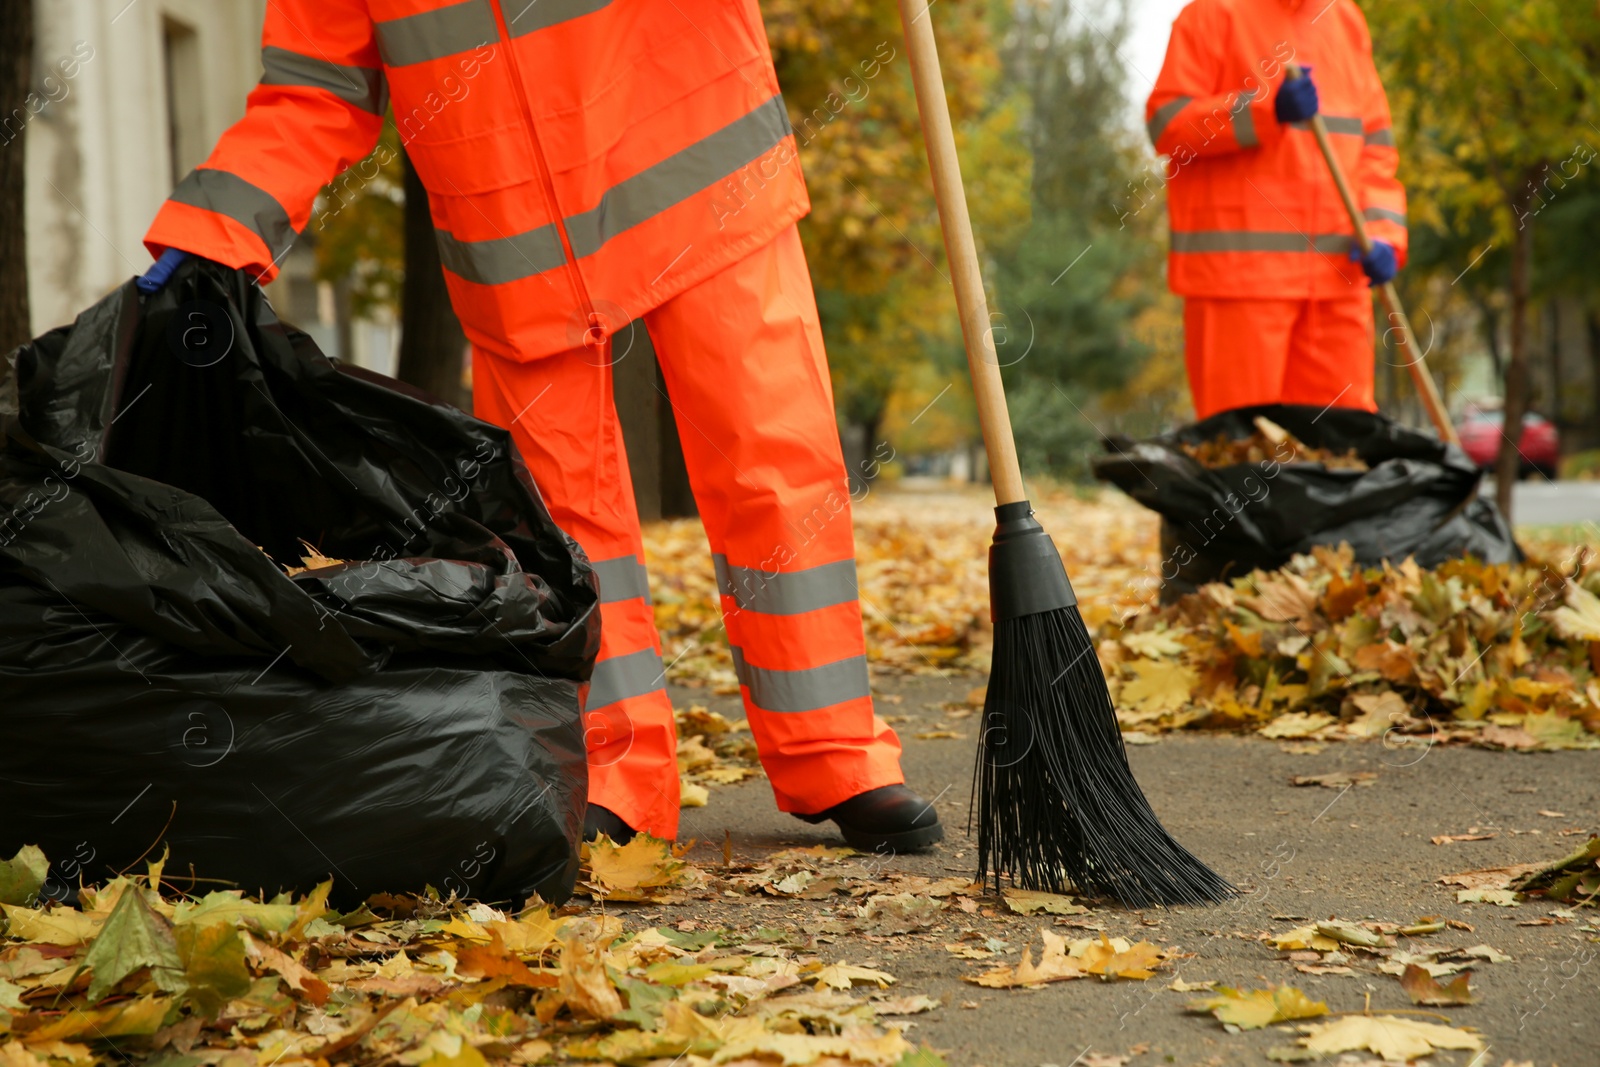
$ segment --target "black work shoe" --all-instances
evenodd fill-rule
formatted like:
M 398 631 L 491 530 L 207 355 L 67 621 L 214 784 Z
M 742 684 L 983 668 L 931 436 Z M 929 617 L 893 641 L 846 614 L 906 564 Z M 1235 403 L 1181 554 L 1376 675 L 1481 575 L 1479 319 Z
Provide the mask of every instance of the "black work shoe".
M 860 851 L 881 854 L 894 854 L 924 850 L 943 839 L 944 831 L 933 805 L 901 783 L 866 791 L 821 812 L 813 814 L 797 814 L 797 818 L 813 824 L 831 820 L 837 824 L 846 843 Z
M 602 832 L 615 844 L 626 844 L 636 836 L 637 831 L 624 822 L 622 818 L 608 808 L 591 802 L 587 807 L 584 823 L 584 840 L 593 842 Z

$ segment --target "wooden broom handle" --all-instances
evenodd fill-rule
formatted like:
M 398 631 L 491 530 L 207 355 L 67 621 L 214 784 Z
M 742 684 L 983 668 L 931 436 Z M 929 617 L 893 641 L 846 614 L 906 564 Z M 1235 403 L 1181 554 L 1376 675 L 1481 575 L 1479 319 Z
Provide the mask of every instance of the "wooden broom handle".
M 997 504 L 1007 504 L 1027 499 L 1017 456 L 961 173 L 927 0 L 899 0 L 918 108 L 934 184 L 937 205 L 959 313 L 976 406 L 988 459 Z
M 1428 369 L 1394 285 L 1391 280 L 1379 287 L 1379 293 L 1390 322 L 1398 326 L 1400 336 L 1398 345 L 1405 357 L 1408 370 L 1429 417 L 1441 439 L 1459 447 L 1459 437 L 1450 420 L 1436 385 Z M 1369 253 L 1374 245 L 1366 231 L 1363 216 L 1342 168 L 1333 151 L 1324 119 L 1320 112 L 1310 117 L 1310 126 L 1352 223 L 1356 240 L 1363 253 Z M 1297 78 L 1304 76 L 1299 65 L 1291 62 L 1286 65 L 1289 78 Z

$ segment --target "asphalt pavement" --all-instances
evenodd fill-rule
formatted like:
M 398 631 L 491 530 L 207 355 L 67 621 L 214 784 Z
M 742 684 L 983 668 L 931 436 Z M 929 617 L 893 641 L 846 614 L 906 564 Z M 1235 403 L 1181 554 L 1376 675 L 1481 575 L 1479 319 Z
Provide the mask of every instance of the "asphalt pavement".
M 1600 481 L 1551 481 L 1536 477 L 1517 482 L 1513 489 L 1513 519 L 1518 526 L 1541 526 L 1587 524 L 1600 534 Z M 1485 479 L 1481 492 L 1487 496 L 1493 497 L 1494 487 L 1493 479 Z M 1595 1061 L 1600 1064 L 1600 1055 Z
M 1523 754 L 1421 744 L 1332 743 L 1316 753 L 1296 754 L 1281 742 L 1226 735 L 1175 735 L 1129 749 L 1130 761 L 1152 805 L 1175 836 L 1246 892 L 1240 899 L 1218 907 L 1133 912 L 1097 902 L 1084 920 L 1103 925 L 1106 935 L 1150 940 L 1192 955 L 1146 982 L 1070 981 L 1033 991 L 984 989 L 961 981 L 961 975 L 1015 959 L 1023 944 L 1037 940 L 1040 917 L 954 914 L 941 929 L 899 938 L 842 938 L 819 947 L 853 963 L 875 964 L 899 977 L 896 992 L 936 995 L 944 1006 L 916 1018 L 908 1036 L 941 1051 L 953 1067 L 1079 1067 L 1128 1055 L 1128 1066 L 1268 1064 L 1267 1050 L 1292 1044 L 1295 1032 L 1283 1026 L 1230 1035 L 1210 1016 L 1184 1013 L 1191 995 L 1168 990 L 1174 977 L 1251 989 L 1288 982 L 1337 1011 L 1413 1009 L 1395 978 L 1358 961 L 1352 975 L 1303 974 L 1257 937 L 1328 918 L 1409 922 L 1435 915 L 1472 925 L 1429 936 L 1426 947 L 1490 945 L 1512 960 L 1480 966 L 1471 978 L 1478 1004 L 1431 1010 L 1484 1035 L 1486 1053 L 1437 1052 L 1424 1063 L 1479 1067 L 1522 1064 L 1594 1067 L 1600 1058 L 1600 909 L 1581 909 L 1573 921 L 1556 915 L 1557 906 L 1532 899 L 1515 908 L 1461 903 L 1439 877 L 1470 869 L 1560 858 L 1584 840 L 1560 830 L 1600 831 L 1600 751 Z M 966 828 L 976 730 L 973 717 L 954 718 L 940 702 L 959 701 L 981 678 L 955 678 L 880 685 L 880 712 L 899 716 L 909 781 L 936 802 L 949 833 L 934 853 L 892 861 L 899 869 L 941 877 L 974 872 L 974 843 Z M 696 859 L 719 863 L 726 831 L 739 856 L 833 840 L 826 826 L 812 827 L 776 811 L 764 779 L 712 790 L 709 806 L 685 811 L 680 840 L 699 839 Z M 959 961 L 944 949 L 966 926 L 1009 944 L 999 960 Z M 828 918 L 837 903 L 773 901 L 754 904 L 767 917 L 802 924 Z M 1290 786 L 1290 776 L 1372 771 L 1370 785 L 1340 789 Z M 705 704 L 739 717 L 737 700 L 675 689 L 675 701 Z M 1434 845 L 1430 837 L 1471 832 L 1493 834 L 1488 840 Z M 965 738 L 916 740 L 941 725 Z M 1071 937 L 1091 936 L 1080 927 L 1057 931 Z M 1364 1054 L 1346 1062 L 1377 1064 Z

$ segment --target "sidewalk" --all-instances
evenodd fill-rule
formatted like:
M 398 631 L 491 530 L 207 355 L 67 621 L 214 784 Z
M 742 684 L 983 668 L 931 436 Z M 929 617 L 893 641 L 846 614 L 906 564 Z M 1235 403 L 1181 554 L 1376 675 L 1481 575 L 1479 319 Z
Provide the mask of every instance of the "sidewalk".
M 881 966 L 899 978 L 895 993 L 935 995 L 944 1006 L 916 1018 L 908 1037 L 944 1052 L 952 1067 L 1025 1067 L 1112 1064 L 1125 1055 L 1130 1066 L 1268 1063 L 1266 1050 L 1294 1043 L 1290 1025 L 1229 1035 L 1212 1017 L 1183 1012 L 1192 995 L 1168 990 L 1174 978 L 1251 989 L 1289 983 L 1335 1011 L 1381 1010 L 1414 1009 L 1395 977 L 1376 970 L 1377 959 L 1352 953 L 1352 974 L 1305 974 L 1259 937 L 1331 918 L 1409 923 L 1430 915 L 1471 924 L 1416 939 L 1413 949 L 1487 945 L 1512 958 L 1473 969 L 1474 1005 L 1431 1009 L 1458 1027 L 1476 1027 L 1489 1047 L 1482 1053 L 1437 1052 L 1424 1063 L 1499 1067 L 1506 1062 L 1571 1067 L 1600 1062 L 1600 910 L 1579 908 L 1573 921 L 1554 918 L 1555 905 L 1532 899 L 1515 908 L 1461 903 L 1439 877 L 1471 869 L 1557 859 L 1582 843 L 1582 835 L 1557 836 L 1561 829 L 1600 831 L 1600 754 L 1585 751 L 1522 755 L 1450 746 L 1392 751 L 1377 743 L 1332 743 L 1314 753 L 1255 737 L 1173 735 L 1129 750 L 1131 763 L 1151 802 L 1175 836 L 1246 892 L 1240 900 L 1217 908 L 1129 913 L 1108 905 L 1057 923 L 1062 936 L 1121 935 L 1192 953 L 1144 982 L 1070 981 L 1031 991 L 982 989 L 959 977 L 1014 961 L 1050 916 L 956 915 L 929 932 L 849 944 L 852 963 Z M 941 878 L 973 872 L 974 842 L 965 832 L 977 722 L 951 719 L 938 702 L 959 702 L 979 679 L 955 677 L 881 686 L 883 713 L 899 715 L 909 781 L 937 803 L 949 834 L 938 853 L 893 861 L 905 870 Z M 709 806 L 685 811 L 680 840 L 703 842 L 692 855 L 703 863 L 719 862 L 726 829 L 736 855 L 753 857 L 774 848 L 832 842 L 827 832 L 775 812 L 764 779 L 712 790 Z M 758 914 L 761 921 L 821 922 L 841 906 L 824 901 L 774 901 Z M 945 949 L 966 926 L 1007 943 L 990 961 L 961 960 Z M 1292 787 L 1289 778 L 1339 771 L 1376 774 L 1367 784 L 1342 788 Z M 739 718 L 737 700 L 677 689 L 676 703 L 703 703 Z M 1431 837 L 1471 833 L 1495 834 L 1488 840 L 1434 845 Z M 966 738 L 914 739 L 943 726 Z M 1365 1053 L 1323 1063 L 1378 1063 Z

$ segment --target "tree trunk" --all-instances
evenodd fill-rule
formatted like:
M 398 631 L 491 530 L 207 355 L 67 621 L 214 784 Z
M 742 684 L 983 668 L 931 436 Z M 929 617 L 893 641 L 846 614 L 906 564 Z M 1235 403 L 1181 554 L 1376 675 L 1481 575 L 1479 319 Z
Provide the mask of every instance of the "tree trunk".
M 10 121 L 16 115 L 32 117 L 25 100 L 31 90 L 33 38 L 33 0 L 0 0 L 0 85 L 0 103 L 5 110 L 0 115 L 0 381 L 9 373 L 5 357 L 16 347 L 31 339 L 25 224 L 25 127 Z
M 637 508 L 642 521 L 693 516 L 698 513 L 690 487 L 678 429 L 653 345 L 641 320 L 614 335 L 613 398 L 623 433 Z
M 1546 313 L 1547 325 L 1547 347 L 1549 382 L 1548 406 L 1549 417 L 1559 433 L 1564 432 L 1562 358 L 1560 328 L 1559 297 L 1552 296 L 1549 300 Z
M 440 262 L 426 192 L 409 159 L 402 152 L 404 177 L 404 251 L 405 273 L 401 305 L 401 337 L 396 377 L 459 407 L 466 408 L 471 404 L 462 383 L 466 338 L 450 303 Z
M 1528 408 L 1528 352 L 1527 319 L 1532 263 L 1533 219 L 1526 209 L 1533 195 L 1534 186 L 1531 179 L 1511 197 L 1511 211 L 1518 224 L 1511 253 L 1509 353 L 1505 371 L 1502 435 L 1495 467 L 1497 503 L 1508 524 L 1513 521 L 1512 496 L 1522 460 L 1519 447 L 1523 417 Z
M 1592 414 L 1585 444 L 1588 448 L 1600 447 L 1600 311 L 1588 308 L 1585 313 L 1590 367 L 1590 391 L 1589 398 Z
M 1499 330 L 1500 324 L 1499 315 L 1486 298 L 1480 298 L 1476 302 L 1480 311 L 1485 340 L 1490 358 L 1494 377 L 1498 380 L 1503 380 L 1505 371 L 1503 354 L 1501 350 Z

